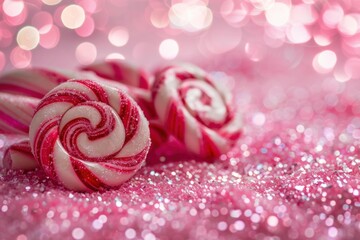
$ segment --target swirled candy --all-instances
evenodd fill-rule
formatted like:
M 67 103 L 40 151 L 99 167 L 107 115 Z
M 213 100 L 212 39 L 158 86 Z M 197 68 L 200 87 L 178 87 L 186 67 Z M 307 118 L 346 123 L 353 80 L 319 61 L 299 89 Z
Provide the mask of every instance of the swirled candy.
M 205 157 L 215 157 L 227 152 L 233 146 L 240 136 L 242 132 L 242 124 L 241 119 L 238 113 L 232 109 L 231 102 L 231 93 L 220 90 L 204 71 L 194 66 L 178 66 L 168 67 L 158 73 L 153 86 L 152 93 L 155 108 L 160 120 L 167 130 L 170 133 L 186 146 L 188 150 Z
M 30 126 L 29 136 L 31 148 L 34 156 L 49 177 L 71 190 L 88 191 L 117 187 L 129 179 L 137 172 L 144 162 L 150 145 L 149 130 L 148 122 L 143 113 L 136 103 L 128 94 L 121 90 L 89 80 L 70 80 L 65 83 L 61 84 L 48 93 L 41 101 L 36 110 Z

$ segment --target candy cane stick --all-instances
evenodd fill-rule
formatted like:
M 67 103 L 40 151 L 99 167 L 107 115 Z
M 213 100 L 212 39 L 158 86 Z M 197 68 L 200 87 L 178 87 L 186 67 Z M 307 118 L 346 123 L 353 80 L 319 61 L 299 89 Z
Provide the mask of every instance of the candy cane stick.
M 41 98 L 48 92 L 55 87 L 61 83 L 66 81 L 71 77 L 52 70 L 37 68 L 33 68 L 29 69 L 26 69 L 14 71 L 4 75 L 0 77 L 0 92 L 5 92 L 20 95 Z
M 138 69 L 131 65 L 123 61 L 119 60 L 108 60 L 106 61 L 86 66 L 80 69 L 84 71 L 89 71 L 93 72 L 100 77 L 111 80 L 119 82 L 129 86 L 141 88 L 145 89 L 149 89 L 151 85 L 151 81 L 148 75 L 145 71 Z
M 206 157 L 215 157 L 227 152 L 234 144 L 241 134 L 242 124 L 240 116 L 232 110 L 229 94 L 221 91 L 213 82 L 203 70 L 193 66 L 166 67 L 162 72 L 158 73 L 153 86 L 153 96 L 155 108 L 160 120 L 167 130 L 181 142 L 191 151 Z
M 36 107 L 40 101 L 40 99 L 30 97 L 13 95 L 14 94 L 2 93 L 0 91 L 0 133 L 13 133 L 28 134 L 29 128 L 30 123 Z
M 69 80 L 50 91 L 42 100 L 38 106 L 30 126 L 30 142 L 33 153 L 40 165 L 51 178 L 61 183 L 69 189 L 83 191 L 96 190 L 118 186 L 133 176 L 144 162 L 150 145 L 148 122 L 143 113 L 134 100 L 121 90 L 89 80 Z

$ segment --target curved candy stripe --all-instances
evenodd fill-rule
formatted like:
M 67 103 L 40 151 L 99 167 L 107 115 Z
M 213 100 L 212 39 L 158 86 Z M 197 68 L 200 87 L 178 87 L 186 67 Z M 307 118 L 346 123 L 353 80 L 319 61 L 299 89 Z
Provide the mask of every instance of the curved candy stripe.
M 55 87 L 61 83 L 67 81 L 70 77 L 57 72 L 45 69 L 37 68 L 33 68 L 29 69 L 26 69 L 14 71 L 4 75 L 0 77 L 0 91 L 14 94 L 28 96 L 32 97 L 41 98 L 48 92 Z
M 119 82 L 129 86 L 141 88 L 145 89 L 149 89 L 151 85 L 150 79 L 148 75 L 145 71 L 138 69 L 131 65 L 123 61 L 119 60 L 110 60 L 82 67 L 81 70 L 85 71 L 89 71 L 93 72 L 100 77 L 111 80 Z
M 25 137 L 28 139 L 15 143 L 14 143 L 7 147 L 4 152 L 3 161 L 2 166 L 3 164 L 3 168 L 9 169 L 22 170 L 32 170 L 38 167 L 38 163 L 35 159 L 31 151 L 30 143 L 29 142 L 28 137 Z
M 177 67 L 169 67 L 158 73 L 153 86 L 153 96 L 155 108 L 160 120 L 169 132 L 186 145 L 189 150 L 205 157 L 215 157 L 227 152 L 234 144 L 241 134 L 242 125 L 240 116 L 232 110 L 229 94 L 221 91 L 217 87 L 204 71 L 194 66 L 179 66 Z
M 89 80 L 69 80 L 49 92 L 42 100 L 38 106 L 30 126 L 30 142 L 33 154 L 47 174 L 53 179 L 61 183 L 69 189 L 82 191 L 95 190 L 119 186 L 133 176 L 143 163 L 147 154 L 150 143 L 148 122 L 143 113 L 134 100 L 121 90 Z
M 36 107 L 40 101 L 40 99 L 30 97 L 22 96 L 15 95 L 6 93 L 0 93 L 0 133 L 15 133 L 28 134 L 29 130 L 29 126 Z
M 145 117 L 149 120 L 150 135 L 151 141 L 152 139 L 151 149 L 155 149 L 168 140 L 168 135 L 162 124 L 161 124 L 159 120 L 153 104 L 151 93 L 149 90 L 147 90 L 135 87 L 128 86 L 122 83 L 111 80 L 102 79 L 92 74 L 85 73 L 76 73 L 76 78 L 83 77 L 89 78 L 102 84 L 106 84 L 107 85 L 124 91 L 130 95 L 137 103 L 144 113 Z

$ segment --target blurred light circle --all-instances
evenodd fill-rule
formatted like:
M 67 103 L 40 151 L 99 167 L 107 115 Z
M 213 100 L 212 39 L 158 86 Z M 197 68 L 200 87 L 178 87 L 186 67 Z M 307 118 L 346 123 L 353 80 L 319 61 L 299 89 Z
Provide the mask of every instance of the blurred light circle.
M 150 20 L 153 26 L 157 28 L 164 28 L 168 26 L 169 22 L 167 12 L 163 10 L 153 10 L 150 16 Z
M 275 1 L 276 0 L 251 0 L 252 5 L 257 9 L 262 10 L 260 11 L 264 11 L 270 8 L 271 8 Z
M 48 32 L 51 28 L 53 24 L 53 19 L 51 14 L 47 12 L 39 12 L 35 14 L 35 15 L 32 19 L 32 25 L 37 28 L 40 34 L 43 34 Z
M 244 2 L 240 1 L 228 0 L 226 0 L 222 2 L 221 9 L 220 9 L 222 17 L 226 20 L 228 24 L 235 27 L 239 27 L 243 25 L 248 21 L 244 21 L 248 19 L 247 17 L 249 13 L 249 11 L 245 5 Z
M 97 2 L 94 0 L 82 0 L 78 2 L 79 6 L 80 4 L 86 12 L 93 13 L 96 11 L 97 7 Z
M 330 7 L 323 13 L 322 18 L 325 25 L 330 28 L 334 28 L 339 24 L 342 19 L 344 15 L 344 12 L 341 6 L 337 5 L 334 5 Z
M 19 47 L 15 47 L 11 52 L 10 57 L 11 62 L 15 68 L 25 68 L 29 66 L 31 62 L 32 56 L 31 51 L 24 50 Z
M 290 16 L 292 24 L 293 23 L 297 23 L 305 25 L 308 25 L 313 23 L 317 20 L 318 16 L 312 5 L 306 4 L 299 4 L 294 6 L 293 6 L 291 10 L 291 16 Z
M 21 13 L 15 16 L 3 15 L 5 22 L 6 22 L 10 25 L 15 26 L 23 24 L 26 19 L 28 14 L 27 15 L 27 10 L 25 7 L 22 12 L 21 10 Z
M 304 43 L 308 42 L 311 38 L 311 36 L 306 27 L 302 26 L 304 25 L 296 24 L 298 25 L 289 25 L 286 30 L 286 34 L 288 39 L 291 43 L 297 44 Z
M 35 48 L 36 48 L 39 43 L 40 39 L 40 35 L 38 30 L 32 26 L 26 26 L 19 30 L 19 31 L 17 35 L 17 42 L 20 48 L 24 49 L 25 50 L 31 50 Z
M 106 59 L 109 60 L 114 60 L 118 59 L 121 60 L 125 60 L 125 58 L 122 54 L 118 53 L 109 53 L 111 54 L 107 55 Z
M 326 73 L 331 72 L 335 65 L 336 65 L 337 59 L 336 53 L 330 50 L 326 50 L 319 53 L 314 57 L 313 62 L 313 66 L 315 70 L 319 73 Z
M 0 51 L 0 71 L 2 71 L 5 65 L 6 61 L 4 53 Z
M 113 27 L 115 28 L 111 29 L 108 35 L 108 39 L 112 45 L 116 46 L 117 47 L 121 47 L 127 44 L 127 43 L 129 39 L 129 34 L 127 29 L 123 27 Z
M 40 44 L 43 48 L 48 49 L 54 48 L 58 45 L 60 38 L 60 33 L 59 28 L 55 25 L 53 25 L 49 31 L 47 33 L 43 34 L 40 35 Z
M 316 34 L 313 36 L 315 43 L 316 41 L 317 45 L 322 46 L 328 46 L 331 42 L 331 40 L 329 36 L 322 34 Z
M 266 9 L 265 15 L 268 22 L 270 24 L 276 27 L 280 27 L 286 25 L 288 22 L 290 17 L 291 7 L 284 3 L 279 2 L 275 2 L 267 11 Z
M 355 79 L 360 78 L 360 58 L 354 58 L 356 57 L 352 58 L 351 58 L 346 61 L 344 68 L 345 73 L 353 79 Z
M 82 37 L 87 37 L 93 34 L 93 33 L 95 29 L 95 24 L 93 18 L 90 16 L 86 16 L 85 20 L 81 27 L 80 27 L 76 29 L 75 30 L 78 35 Z
M 77 46 L 75 54 L 77 59 L 79 63 L 85 65 L 90 64 L 94 62 L 97 56 L 97 49 L 95 45 L 89 42 L 83 42 Z
M 168 13 L 170 21 L 174 27 L 182 29 L 186 31 L 193 32 L 201 30 L 206 28 L 210 26 L 212 22 L 213 18 L 212 11 L 208 8 L 204 2 L 200 1 L 196 1 L 192 2 L 182 2 L 172 5 Z
M 55 5 L 61 2 L 63 0 L 42 0 L 43 3 L 47 5 Z
M 85 12 L 83 8 L 81 6 L 73 4 L 74 5 L 70 5 L 64 8 L 61 14 L 61 19 L 64 26 L 70 29 L 75 29 L 81 27 L 85 20 Z
M 171 39 L 165 39 L 160 43 L 159 50 L 160 55 L 165 59 L 169 59 L 167 60 L 174 59 L 178 54 L 179 50 L 179 46 L 178 44 L 175 40 Z
M 346 15 L 339 24 L 338 26 L 338 30 L 345 35 L 351 36 L 356 34 L 357 33 L 359 29 L 359 25 L 357 21 L 354 17 L 350 15 Z
M 5 14 L 11 17 L 13 17 L 17 16 L 22 13 L 22 12 L 24 9 L 24 3 L 23 1 L 5 0 L 2 5 L 3 10 Z

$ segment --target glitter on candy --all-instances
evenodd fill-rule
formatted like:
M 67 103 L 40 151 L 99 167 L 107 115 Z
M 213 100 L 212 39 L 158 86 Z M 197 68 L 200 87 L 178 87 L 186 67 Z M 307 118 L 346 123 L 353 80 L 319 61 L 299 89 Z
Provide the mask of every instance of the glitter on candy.
M 0 228 L 6 239 L 48 239 L 55 236 L 61 239 L 191 239 L 353 239 L 360 234 L 359 214 L 360 202 L 359 195 L 360 133 L 360 121 L 359 117 L 360 94 L 355 82 L 340 83 L 333 79 L 320 80 L 309 85 L 297 80 L 302 77 L 295 74 L 287 83 L 274 85 L 272 81 L 244 80 L 241 70 L 231 71 L 223 61 L 220 66 L 209 64 L 209 68 L 224 69 L 238 80 L 233 82 L 239 91 L 236 95 L 238 105 L 243 107 L 245 132 L 237 147 L 214 163 L 202 162 L 182 153 L 170 144 L 171 153 L 160 155 L 160 164 L 153 161 L 143 168 L 131 179 L 117 190 L 91 193 L 75 193 L 55 185 L 41 172 L 0 171 Z M 213 75 L 221 77 L 221 71 Z M 0 145 L 7 144 L 1 139 Z

